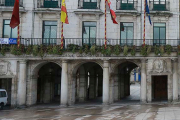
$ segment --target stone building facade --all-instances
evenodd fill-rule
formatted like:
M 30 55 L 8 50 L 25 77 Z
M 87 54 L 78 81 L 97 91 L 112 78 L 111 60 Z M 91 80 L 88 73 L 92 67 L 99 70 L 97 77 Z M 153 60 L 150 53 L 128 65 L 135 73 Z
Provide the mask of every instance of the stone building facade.
M 39 103 L 45 103 L 58 102 L 62 105 L 71 105 L 93 99 L 102 97 L 101 102 L 104 104 L 111 104 L 129 95 L 129 88 L 130 72 L 138 66 L 141 71 L 141 95 L 140 99 L 143 103 L 152 102 L 157 99 L 163 100 L 165 99 L 171 102 L 177 102 L 179 99 L 180 91 L 179 87 L 180 59 L 176 51 L 179 44 L 179 0 L 153 0 L 148 0 L 152 25 L 149 24 L 148 17 L 146 17 L 146 44 L 153 46 L 158 45 L 169 45 L 173 46 L 173 50 L 170 55 L 156 55 L 152 52 L 147 56 L 142 56 L 138 50 L 134 57 L 129 54 L 125 57 L 122 52 L 120 55 L 111 55 L 107 56 L 100 53 L 94 55 L 66 52 L 61 55 L 47 55 L 42 58 L 37 56 L 29 55 L 13 55 L 8 53 L 4 56 L 0 54 L 0 88 L 5 88 L 8 92 L 10 106 L 25 105 L 33 105 Z M 61 10 L 60 7 L 61 1 L 31 0 L 23 0 L 20 4 L 20 18 L 21 22 L 20 27 L 21 44 L 33 45 L 38 44 L 44 44 L 48 45 L 53 44 L 60 44 L 61 29 L 60 14 Z M 102 46 L 104 42 L 104 16 L 105 4 L 103 0 L 66 0 L 66 4 L 68 13 L 69 24 L 64 24 L 65 49 L 69 43 L 81 46 L 84 44 L 89 44 L 94 43 Z M 114 45 L 118 44 L 123 46 L 128 45 L 140 47 L 143 41 L 144 11 L 143 0 L 121 0 L 117 1 L 111 0 L 111 6 L 117 16 L 118 26 L 112 23 L 109 10 L 107 14 L 107 32 L 108 44 Z M 0 38 L 12 38 L 14 34 L 13 30 L 6 30 L 6 23 L 11 18 L 11 14 L 13 9 L 12 4 L 4 2 L 6 0 L 1 0 L 0 9 Z

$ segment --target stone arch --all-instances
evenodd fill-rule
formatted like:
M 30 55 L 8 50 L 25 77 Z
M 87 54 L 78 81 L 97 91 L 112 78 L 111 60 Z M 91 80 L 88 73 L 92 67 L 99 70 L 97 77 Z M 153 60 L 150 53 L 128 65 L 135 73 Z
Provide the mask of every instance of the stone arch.
M 111 73 L 115 73 L 117 67 L 121 64 L 126 62 L 130 62 L 136 64 L 140 69 L 141 67 L 141 61 L 139 60 L 122 60 L 120 61 L 119 61 L 112 65 L 111 72 Z
M 28 70 L 28 74 L 27 87 L 28 94 L 27 97 L 27 105 L 32 105 L 37 103 L 37 85 L 38 73 L 41 68 L 45 65 L 49 63 L 53 63 L 57 64 L 61 69 L 62 67 L 62 66 L 60 62 L 54 61 L 31 61 L 29 65 L 30 70 Z

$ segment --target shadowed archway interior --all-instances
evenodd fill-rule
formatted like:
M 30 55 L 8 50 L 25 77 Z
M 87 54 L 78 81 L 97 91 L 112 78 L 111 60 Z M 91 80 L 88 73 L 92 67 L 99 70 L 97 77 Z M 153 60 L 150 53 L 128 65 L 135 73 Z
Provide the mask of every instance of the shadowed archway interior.
M 61 70 L 62 70 L 60 66 L 54 63 L 50 62 L 51 63 L 48 63 L 41 67 L 38 73 L 37 91 L 37 103 L 60 103 L 61 85 Z
M 81 65 L 77 70 L 76 75 L 75 92 L 76 103 L 85 102 L 89 102 L 102 103 L 102 99 L 103 81 L 103 70 L 99 64 L 93 62 L 89 62 Z

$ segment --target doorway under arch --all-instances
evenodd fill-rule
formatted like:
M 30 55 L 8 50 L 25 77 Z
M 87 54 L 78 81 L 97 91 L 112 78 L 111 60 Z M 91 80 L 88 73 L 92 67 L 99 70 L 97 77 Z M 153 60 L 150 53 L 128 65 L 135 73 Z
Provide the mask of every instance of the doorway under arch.
M 60 103 L 61 91 L 61 72 L 62 68 L 58 65 L 52 62 L 50 62 L 44 65 L 39 69 L 37 83 L 37 103 Z
M 114 89 L 115 93 L 114 99 L 116 99 L 113 101 L 122 101 L 120 102 L 125 101 L 123 102 L 132 101 L 140 101 L 140 80 L 138 79 L 136 80 L 135 76 L 140 76 L 140 70 L 139 65 L 138 67 L 135 63 L 127 61 L 122 63 L 117 66 L 115 72 L 116 72 L 115 77 L 115 83 L 116 85 Z M 136 73 L 133 71 L 137 71 Z M 139 75 L 136 74 L 138 73 Z
M 103 85 L 103 71 L 102 67 L 98 64 L 94 62 L 87 62 L 89 63 L 84 63 L 80 66 L 79 66 L 75 72 L 76 76 L 75 87 L 75 103 L 89 102 L 92 103 L 102 103 Z

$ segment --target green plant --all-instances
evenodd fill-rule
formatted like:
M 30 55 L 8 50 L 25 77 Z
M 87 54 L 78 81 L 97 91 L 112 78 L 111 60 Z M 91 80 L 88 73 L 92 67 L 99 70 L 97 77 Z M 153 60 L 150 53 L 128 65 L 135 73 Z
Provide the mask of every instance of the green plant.
M 142 45 L 141 47 L 140 54 L 144 56 L 147 56 L 147 45 Z
M 178 45 L 177 48 L 178 55 L 180 55 L 180 45 Z
M 74 54 L 75 53 L 77 48 L 75 47 L 77 46 L 73 46 L 72 53 Z
M 91 45 L 90 51 L 92 55 L 96 54 L 96 46 L 94 44 L 92 47 Z
M 106 51 L 105 46 L 104 44 L 101 48 L 101 53 L 104 55 L 106 55 Z
M 128 54 L 128 49 L 129 49 L 127 45 L 125 45 L 124 48 L 123 52 L 124 56 L 127 56 Z
M 53 45 L 51 45 L 47 47 L 47 53 L 49 54 L 53 54 Z
M 166 53 L 169 55 L 171 54 L 172 50 L 172 46 L 170 45 L 166 45 L 165 48 Z
M 159 46 L 155 46 L 154 48 L 154 52 L 156 56 L 157 55 L 161 53 L 160 52 Z
M 136 46 L 135 45 L 131 47 L 131 55 L 134 56 L 135 56 L 136 52 Z
M 5 51 L 6 47 L 4 46 L 3 46 L 0 51 L 1 55 L 5 56 Z
M 38 45 L 34 45 L 32 50 L 33 56 L 37 56 L 38 54 L 38 50 L 39 46 Z
M 32 53 L 32 45 L 29 45 L 26 50 L 26 54 L 29 55 Z
M 106 55 L 109 55 L 107 56 L 111 55 L 112 50 L 112 46 L 107 46 L 106 51 Z
M 113 51 L 113 52 L 115 55 L 119 55 L 121 51 L 121 46 L 119 45 L 115 45 Z
M 39 52 L 40 53 L 38 53 L 41 58 L 43 58 L 45 53 L 46 53 L 47 49 L 46 50 L 46 46 L 42 45 L 40 45 Z
M 160 46 L 159 49 L 160 54 L 163 55 L 165 52 L 164 46 Z
M 80 47 L 79 49 L 79 53 L 82 54 L 83 52 L 83 47 Z
M 89 52 L 89 46 L 87 45 L 83 45 L 84 51 L 87 55 Z
M 19 45 L 19 47 L 16 45 L 12 45 L 10 49 L 10 53 L 14 55 L 22 55 L 24 53 L 25 49 L 24 45 Z
M 148 45 L 147 46 L 147 55 L 149 55 L 152 49 L 152 46 Z

